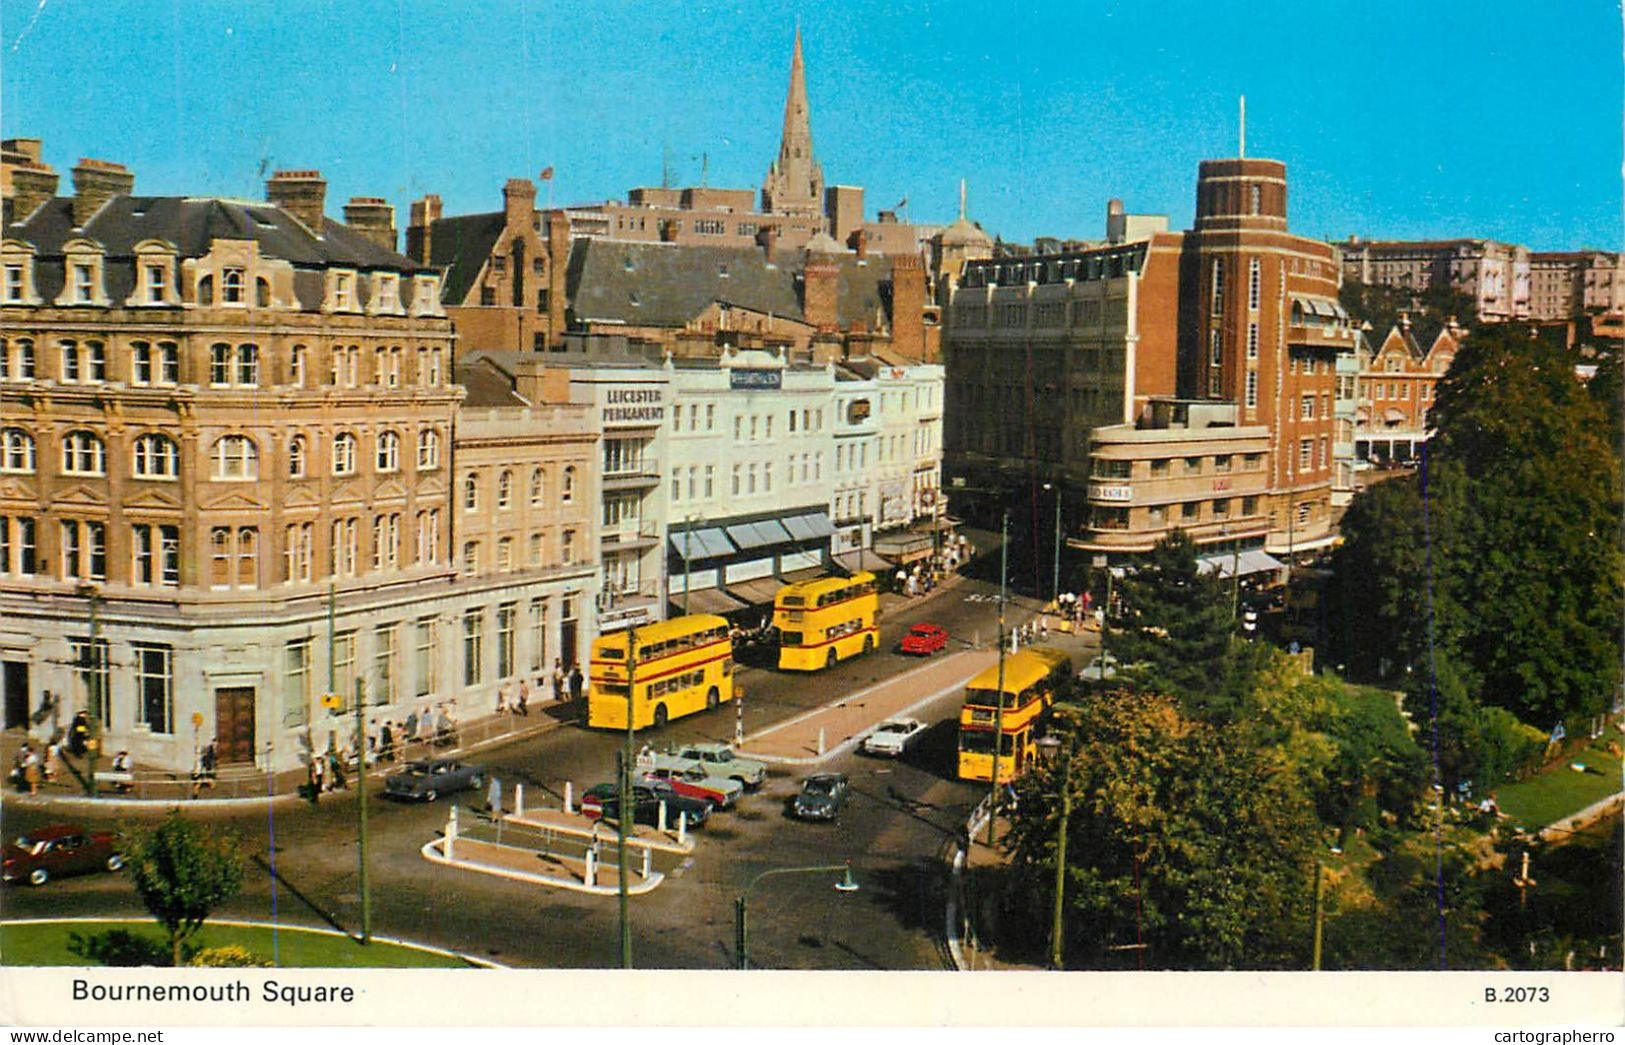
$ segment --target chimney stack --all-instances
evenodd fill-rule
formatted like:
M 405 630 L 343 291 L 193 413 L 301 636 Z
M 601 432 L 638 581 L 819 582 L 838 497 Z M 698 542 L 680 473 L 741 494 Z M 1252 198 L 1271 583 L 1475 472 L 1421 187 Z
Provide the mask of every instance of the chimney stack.
M 343 210 L 345 224 L 378 246 L 392 252 L 396 250 L 396 234 L 394 210 L 383 197 L 352 197 Z
M 537 192 L 535 184 L 527 179 L 516 178 L 507 180 L 503 188 L 503 192 L 506 227 L 511 231 L 530 230 L 533 225 Z
M 432 225 L 441 218 L 443 206 L 441 198 L 435 194 L 429 194 L 410 204 L 409 225 L 406 236 L 406 252 L 411 259 L 420 264 L 430 264 L 432 242 Z
M 25 220 L 45 202 L 55 197 L 59 183 L 59 175 L 47 165 L 32 162 L 14 166 L 10 172 L 10 194 L 13 201 L 12 219 L 18 221 Z
M 296 219 L 315 235 L 322 234 L 324 216 L 326 183 L 318 170 L 286 170 L 275 172 L 266 184 L 266 200 Z
M 114 196 L 131 194 L 134 186 L 134 175 L 124 165 L 82 157 L 78 165 L 71 170 L 74 189 L 73 209 L 73 223 L 76 228 L 81 228 Z

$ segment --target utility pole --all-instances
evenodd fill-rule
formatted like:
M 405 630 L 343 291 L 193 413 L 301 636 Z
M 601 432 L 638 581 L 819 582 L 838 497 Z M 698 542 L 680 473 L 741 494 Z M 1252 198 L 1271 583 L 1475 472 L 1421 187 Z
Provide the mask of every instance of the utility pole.
M 1324 869 L 1317 859 L 1315 866 L 1316 879 L 1312 969 L 1318 972 L 1321 968 L 1322 942 L 1324 915 Z
M 328 664 L 326 693 L 336 694 L 336 584 L 330 581 L 328 603 L 327 623 L 328 653 L 327 660 Z
M 992 754 L 992 764 L 986 844 L 991 848 L 994 844 L 999 796 L 999 778 L 1003 715 L 1005 699 L 1004 693 L 1006 577 L 1007 570 L 1009 511 L 1004 511 L 1001 524 L 1001 557 L 1000 590 L 998 608 L 998 652 L 995 720 Z
M 355 681 L 355 749 L 357 753 L 358 860 L 359 890 L 361 901 L 361 942 L 364 946 L 370 942 L 371 920 L 370 888 L 367 856 L 368 834 L 366 780 L 366 760 L 364 698 L 364 680 L 358 677 Z
M 1232 542 L 1232 617 L 1233 625 L 1237 618 L 1239 607 L 1239 538 Z
M 632 793 L 632 768 L 634 756 L 635 704 L 636 626 L 632 625 L 627 628 L 626 727 L 618 781 L 619 807 L 617 830 L 618 856 L 618 906 L 621 966 L 626 969 L 632 969 L 632 946 L 629 905 L 628 856 L 628 838 L 629 828 L 635 813 L 635 804 Z
M 686 519 L 684 549 L 684 569 L 685 585 L 683 605 L 684 616 L 689 614 L 689 600 L 691 585 L 691 544 L 693 524 L 692 516 Z
M 1064 969 L 1064 909 L 1066 854 L 1072 802 L 1072 793 L 1070 777 L 1072 754 L 1076 736 L 1069 728 L 1066 744 L 1066 754 L 1061 777 L 1061 795 L 1062 801 L 1056 847 L 1056 868 L 1051 948 L 1052 967 L 1058 971 Z
M 88 793 L 94 799 L 97 793 L 96 768 L 102 732 L 102 720 L 106 707 L 106 693 L 103 687 L 104 674 L 107 669 L 106 659 L 101 650 L 100 592 L 93 587 L 88 591 L 90 635 L 88 652 L 90 684 L 88 688 L 90 701 L 89 732 L 86 745 Z

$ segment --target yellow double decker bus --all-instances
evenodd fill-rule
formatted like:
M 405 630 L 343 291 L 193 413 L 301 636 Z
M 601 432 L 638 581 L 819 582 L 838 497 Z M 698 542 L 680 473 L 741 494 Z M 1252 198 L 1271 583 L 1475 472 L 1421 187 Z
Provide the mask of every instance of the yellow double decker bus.
M 832 666 L 839 661 L 874 649 L 878 641 L 879 600 L 875 575 L 868 572 L 859 572 L 847 578 L 829 577 L 795 583 L 782 588 L 775 600 L 773 623 L 779 634 L 780 650 L 778 665 L 782 670 L 816 670 Z
M 633 671 L 635 692 L 630 695 L 634 728 L 663 727 L 669 720 L 718 706 L 733 699 L 733 651 L 729 625 L 722 616 L 690 614 L 635 629 L 637 647 Z M 628 631 L 617 631 L 598 638 L 591 647 L 587 724 L 593 728 L 626 729 L 628 701 Z
M 999 717 L 999 686 L 997 665 L 988 668 L 968 682 L 959 720 L 958 777 L 965 780 L 992 781 L 995 728 L 1002 725 L 1002 740 L 999 746 L 999 783 L 1008 782 L 1021 773 L 1036 756 L 1037 726 L 1054 702 L 1056 689 L 1070 671 L 1070 660 L 1064 652 L 1048 647 L 1031 647 L 1007 657 L 1004 664 L 1002 722 Z

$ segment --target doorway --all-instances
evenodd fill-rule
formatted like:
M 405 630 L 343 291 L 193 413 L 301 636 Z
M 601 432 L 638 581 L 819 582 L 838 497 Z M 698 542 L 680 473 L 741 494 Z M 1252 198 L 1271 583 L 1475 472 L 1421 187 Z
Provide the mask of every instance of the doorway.
M 221 765 L 252 763 L 254 758 L 255 740 L 255 687 L 229 687 L 216 689 L 216 733 L 215 738 L 217 762 Z
M 7 660 L 3 662 L 4 716 L 4 729 L 26 727 L 28 723 L 29 667 L 27 662 Z

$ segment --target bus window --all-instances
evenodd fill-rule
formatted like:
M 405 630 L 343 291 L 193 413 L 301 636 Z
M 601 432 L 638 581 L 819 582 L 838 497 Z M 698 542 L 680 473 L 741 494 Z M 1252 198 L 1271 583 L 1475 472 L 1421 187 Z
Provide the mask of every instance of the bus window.
M 803 636 L 801 632 L 792 632 L 786 631 L 780 633 L 781 645 L 786 646 L 802 646 Z

